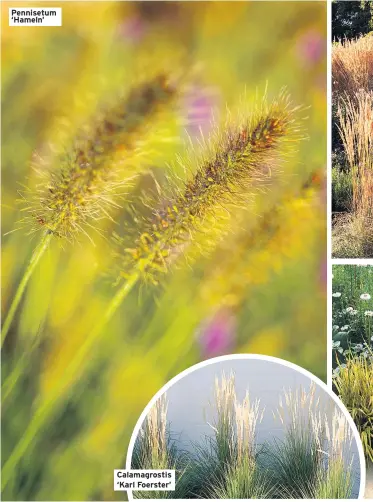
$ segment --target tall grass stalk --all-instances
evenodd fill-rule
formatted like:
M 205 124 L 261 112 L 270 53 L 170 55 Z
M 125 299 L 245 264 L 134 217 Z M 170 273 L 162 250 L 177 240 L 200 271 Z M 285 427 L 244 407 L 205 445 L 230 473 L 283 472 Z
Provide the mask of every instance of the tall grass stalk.
M 212 411 L 216 411 L 216 416 L 210 426 L 214 432 L 214 441 L 216 457 L 222 469 L 234 462 L 237 454 L 236 436 L 234 427 L 235 421 L 235 408 L 236 404 L 235 379 L 233 372 L 227 378 L 225 374 L 222 375 L 221 380 L 215 378 L 215 386 L 214 401 L 210 405 Z
M 340 134 L 351 170 L 353 190 L 353 207 L 356 214 L 364 219 L 366 224 L 369 225 L 373 217 L 373 203 L 372 205 L 373 182 L 373 92 L 369 93 L 361 91 L 356 94 L 356 103 L 349 98 L 340 101 L 338 108 L 338 115 L 340 123 Z
M 136 87 L 124 98 L 111 107 L 99 111 L 88 126 L 76 136 L 69 150 L 58 159 L 60 169 L 48 173 L 40 188 L 30 199 L 26 195 L 27 209 L 31 216 L 26 218 L 26 223 L 34 222 L 35 230 L 43 229 L 43 235 L 33 254 L 12 300 L 2 328 L 1 341 L 2 346 L 7 335 L 28 283 L 39 261 L 48 247 L 53 236 L 71 239 L 79 232 L 86 233 L 84 226 L 94 227 L 94 222 L 104 217 L 110 217 L 110 210 L 117 205 L 115 198 L 120 187 L 129 182 L 131 176 L 119 177 L 121 171 L 114 160 L 118 149 L 129 151 L 135 146 L 134 137 L 140 134 L 146 123 L 162 106 L 167 105 L 176 94 L 176 89 L 167 76 L 160 74 L 151 80 L 143 82 Z
M 187 454 L 179 450 L 175 442 L 171 439 L 167 414 L 168 404 L 166 394 L 163 394 L 157 401 L 148 414 L 136 440 L 131 465 L 132 469 L 166 469 L 175 470 L 175 491 L 133 491 L 134 498 L 154 499 L 155 498 L 187 498 L 187 472 L 189 459 Z
M 346 418 L 339 410 L 335 409 L 330 426 L 327 417 L 325 417 L 326 431 L 326 436 L 328 443 L 328 449 L 326 461 L 326 472 L 321 474 L 316 485 L 315 498 L 322 499 L 346 499 L 350 498 L 352 491 L 352 476 L 351 471 L 353 459 L 352 457 L 350 463 L 345 462 L 350 454 L 353 438 L 352 431 L 347 422 Z
M 248 392 L 242 402 L 238 401 L 235 390 L 235 380 L 233 372 L 228 377 L 223 373 L 221 379 L 216 378 L 215 383 L 214 399 L 210 404 L 210 408 L 213 418 L 209 424 L 213 431 L 213 436 L 206 438 L 206 445 L 197 445 L 197 458 L 193 461 L 189 473 L 195 496 L 205 498 L 266 498 L 271 492 L 270 484 L 265 478 L 257 465 L 256 426 L 262 419 L 265 410 L 261 410 L 259 400 L 251 402 Z
M 167 447 L 168 443 L 167 434 L 167 411 L 168 405 L 165 393 L 162 397 L 157 400 L 155 404 L 150 410 L 140 431 L 136 443 L 132 460 L 132 467 L 135 469 L 167 469 L 168 461 L 169 456 Z
M 265 474 L 260 469 L 257 463 L 256 426 L 263 419 L 264 409 L 260 410 L 260 402 L 258 399 L 251 403 L 249 392 L 247 392 L 245 397 L 241 404 L 235 397 L 234 409 L 233 439 L 230 439 L 232 445 L 230 449 L 234 452 L 229 461 L 225 461 L 223 475 L 217 480 L 216 485 L 210 492 L 211 497 L 225 499 L 232 498 L 236 499 L 259 498 L 268 498 L 272 492 L 271 482 L 265 478 Z
M 333 95 L 339 98 L 349 96 L 350 99 L 354 99 L 356 94 L 362 89 L 368 91 L 373 89 L 373 35 L 368 35 L 358 39 L 341 41 L 333 45 L 332 54 Z
M 16 290 L 15 296 L 12 301 L 1 330 L 1 346 L 3 346 L 4 341 L 8 333 L 16 312 L 28 283 L 41 258 L 48 247 L 52 238 L 52 233 L 45 233 L 34 251 L 28 265 Z

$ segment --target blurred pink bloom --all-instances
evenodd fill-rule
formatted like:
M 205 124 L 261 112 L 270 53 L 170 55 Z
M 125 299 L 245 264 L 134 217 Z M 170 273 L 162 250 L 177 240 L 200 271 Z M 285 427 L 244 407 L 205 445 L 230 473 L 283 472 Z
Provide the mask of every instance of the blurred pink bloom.
M 146 24 L 141 18 L 136 16 L 133 16 L 128 18 L 119 25 L 118 30 L 118 34 L 121 39 L 132 43 L 136 43 L 140 42 L 145 35 L 147 30 Z
M 202 354 L 204 358 L 212 357 L 228 353 L 232 350 L 235 344 L 236 334 L 236 319 L 230 309 L 226 308 L 222 308 L 214 314 L 211 318 L 204 322 L 198 331 L 197 338 L 200 345 Z
M 326 52 L 326 40 L 316 29 L 311 29 L 305 33 L 301 35 L 297 42 L 296 49 L 297 55 L 301 63 L 306 66 L 314 65 L 319 62 L 319 61 Z
M 213 122 L 213 113 L 218 101 L 218 95 L 216 91 L 205 88 L 199 88 L 195 87 L 186 97 L 185 101 L 186 119 L 187 122 L 186 129 L 189 135 L 193 139 L 198 137 L 202 134 L 207 135 L 211 130 Z

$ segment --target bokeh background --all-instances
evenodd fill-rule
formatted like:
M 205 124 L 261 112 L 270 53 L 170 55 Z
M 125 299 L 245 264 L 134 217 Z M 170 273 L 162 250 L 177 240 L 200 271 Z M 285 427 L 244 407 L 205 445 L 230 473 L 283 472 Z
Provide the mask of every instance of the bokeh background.
M 143 171 L 127 196 L 133 199 L 154 187 L 154 178 L 163 181 L 167 165 L 183 150 L 187 135 L 196 142 L 200 129 L 208 135 L 213 116 L 217 121 L 240 103 L 244 90 L 248 99 L 263 94 L 266 85 L 271 98 L 286 86 L 294 102 L 305 107 L 307 140 L 301 142 L 282 170 L 282 182 L 265 194 L 258 195 L 233 235 L 224 239 L 208 256 L 202 253 L 191 265 L 181 262 L 159 287 L 148 286 L 134 289 L 91 350 L 89 368 L 75 376 L 64 369 L 104 311 L 114 291 L 107 274 L 113 260 L 111 240 L 107 238 L 114 230 L 121 234 L 122 214 L 119 209 L 113 221 L 100 222 L 103 237 L 92 230 L 93 243 L 82 235 L 74 245 L 55 238 L 31 279 L 2 353 L 2 463 L 9 461 L 29 422 L 45 403 L 53 402 L 56 389 L 65 384 L 65 393 L 49 420 L 33 437 L 3 492 L 2 500 L 120 500 L 126 495 L 112 492 L 112 469 L 123 467 L 130 435 L 140 413 L 157 390 L 173 376 L 196 362 L 219 354 L 249 352 L 278 356 L 300 365 L 326 380 L 326 241 L 324 176 L 326 163 L 326 5 L 322 2 L 63 2 L 63 27 L 8 27 L 8 3 L 4 1 L 2 21 L 2 307 L 4 316 L 39 236 L 31 237 L 23 224 L 19 193 L 36 186 L 35 166 L 42 171 L 55 150 L 65 147 L 74 130 L 90 118 L 97 104 L 131 84 L 179 52 L 193 67 L 190 89 L 144 140 L 152 155 L 136 160 Z

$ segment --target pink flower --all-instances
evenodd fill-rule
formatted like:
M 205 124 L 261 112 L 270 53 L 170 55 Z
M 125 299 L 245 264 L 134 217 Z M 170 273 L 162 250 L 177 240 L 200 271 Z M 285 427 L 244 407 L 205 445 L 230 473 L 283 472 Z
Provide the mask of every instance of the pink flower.
M 311 29 L 306 32 L 298 39 L 296 47 L 297 56 L 301 63 L 305 66 L 311 66 L 317 64 L 325 52 L 326 43 L 325 39 L 316 29 Z
M 133 43 L 137 43 L 141 41 L 145 35 L 147 30 L 146 24 L 144 22 L 141 18 L 136 16 L 133 16 L 128 18 L 119 25 L 118 30 L 118 34 L 121 39 Z
M 218 96 L 215 90 L 195 87 L 186 97 L 185 101 L 186 119 L 187 123 L 186 128 L 189 135 L 192 139 L 201 135 L 199 134 L 208 134 L 211 129 L 213 121 L 213 112 L 218 100 Z
M 201 347 L 201 351 L 204 358 L 212 357 L 230 352 L 234 346 L 236 337 L 236 321 L 235 317 L 229 308 L 225 307 L 217 311 L 212 317 L 205 321 L 198 331 L 197 335 L 197 339 Z

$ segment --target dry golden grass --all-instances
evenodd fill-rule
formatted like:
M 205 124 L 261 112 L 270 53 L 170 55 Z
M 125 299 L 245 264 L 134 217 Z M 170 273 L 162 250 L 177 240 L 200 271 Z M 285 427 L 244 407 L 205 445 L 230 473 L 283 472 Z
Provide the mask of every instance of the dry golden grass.
M 340 214 L 333 224 L 332 253 L 334 257 L 343 258 L 367 258 L 373 256 L 373 235 L 371 230 L 366 224 L 363 219 L 353 213 Z
M 352 207 L 352 212 L 347 215 L 338 215 L 333 226 L 333 255 L 337 257 L 345 257 L 356 258 L 373 256 L 373 121 L 373 35 L 368 35 L 356 40 L 338 42 L 333 46 L 332 57 L 333 91 L 333 100 L 335 104 L 340 138 L 344 149 L 347 167 L 351 175 Z
M 348 97 L 345 99 L 341 98 L 339 102 L 337 112 L 340 124 L 339 129 L 345 152 L 352 175 L 353 193 L 353 206 L 355 213 L 365 219 L 371 220 L 373 213 L 372 201 L 373 185 L 373 92 L 368 92 L 361 90 L 356 93 L 354 99 Z
M 338 42 L 333 47 L 332 58 L 333 92 L 334 96 L 345 96 L 346 94 L 352 99 L 359 90 L 363 89 L 368 91 L 373 89 L 373 36 L 369 35 L 360 39 Z

